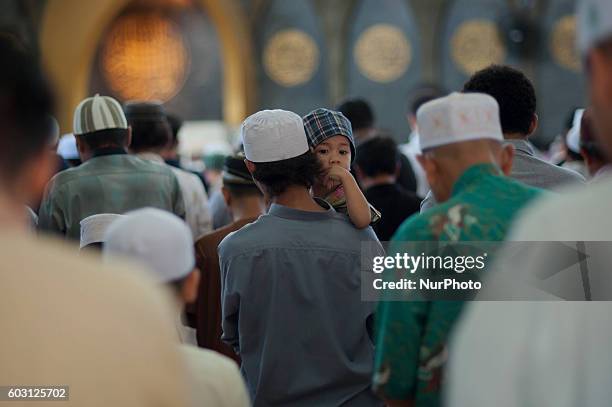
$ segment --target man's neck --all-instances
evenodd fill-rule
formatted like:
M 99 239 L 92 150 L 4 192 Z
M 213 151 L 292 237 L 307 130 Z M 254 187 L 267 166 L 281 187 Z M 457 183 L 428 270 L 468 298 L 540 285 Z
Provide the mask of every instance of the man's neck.
M 370 177 L 361 178 L 360 183 L 364 190 L 376 186 L 383 185 L 396 184 L 396 179 L 395 175 L 389 174 L 381 174 L 376 176 Z
M 20 230 L 24 231 L 27 230 L 28 220 L 26 214 L 26 208 L 25 204 L 19 204 L 17 200 L 11 199 L 4 193 L 0 191 L 0 229 L 5 231 L 12 230 Z
M 503 136 L 505 140 L 522 140 L 526 141 L 528 137 L 529 136 L 522 133 L 504 133 Z
M 262 200 L 258 197 L 245 197 L 239 200 L 241 201 L 231 205 L 230 208 L 235 222 L 236 221 L 241 221 L 242 220 L 256 218 L 265 213 L 265 205 Z
M 316 212 L 325 212 L 325 209 L 318 205 L 310 194 L 307 188 L 303 186 L 293 185 L 286 188 L 284 192 L 276 197 L 272 198 L 272 202 L 281 205 L 291 208 L 305 211 Z

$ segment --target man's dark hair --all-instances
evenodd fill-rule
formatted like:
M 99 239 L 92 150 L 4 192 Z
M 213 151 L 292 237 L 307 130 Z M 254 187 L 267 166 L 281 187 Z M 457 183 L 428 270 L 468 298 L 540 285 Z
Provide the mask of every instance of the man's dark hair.
M 430 101 L 444 96 L 445 92 L 439 87 L 435 85 L 427 84 L 421 84 L 416 87 L 410 91 L 408 99 L 408 113 L 415 115 L 420 107 L 424 104 Z
M 338 111 L 342 113 L 351 123 L 353 131 L 373 127 L 375 119 L 373 112 L 368 102 L 362 99 L 348 99 L 340 104 L 336 109 Z
M 154 120 L 137 118 L 135 119 L 128 120 L 132 129 L 132 139 L 130 149 L 137 152 L 163 148 L 167 146 L 171 138 L 171 129 L 167 120 Z
M 262 196 L 262 193 L 258 187 L 254 184 L 242 184 L 224 183 L 223 187 L 228 190 L 231 195 L 236 198 L 239 198 L 251 196 Z
M 371 177 L 383 174 L 392 175 L 396 173 L 397 165 L 399 161 L 399 154 L 396 142 L 391 137 L 378 135 L 360 144 L 357 148 L 357 152 L 355 161 L 355 165 L 367 176 Z
M 127 101 L 124 107 L 126 118 L 132 129 L 132 137 L 130 149 L 135 152 L 163 149 L 170 143 L 172 136 L 172 131 L 165 111 L 162 105 L 156 102 L 133 102 Z
M 527 136 L 536 110 L 536 97 L 534 88 L 530 80 L 520 71 L 509 66 L 497 65 L 492 65 L 475 73 L 464 85 L 463 92 L 476 92 L 488 94 L 496 100 L 499 106 L 501 126 L 504 133 L 518 133 Z
M 77 135 L 79 141 L 85 144 L 89 149 L 94 151 L 106 148 L 127 148 L 128 129 L 121 129 L 115 128 L 113 129 L 106 129 L 80 135 Z
M 172 114 L 168 114 L 167 119 L 171 129 L 171 136 L 170 145 L 175 147 L 178 143 L 178 134 L 183 124 L 183 122 L 181 118 L 176 115 Z
M 314 153 L 309 151 L 299 156 L 294 158 L 274 162 L 260 163 L 255 163 L 255 170 L 253 173 L 253 178 L 262 184 L 266 191 L 271 196 L 277 196 L 283 193 L 289 186 L 298 185 L 308 188 L 312 187 L 317 178 L 321 177 L 324 172 L 322 166 Z
M 36 59 L 16 43 L 11 36 L 0 34 L 0 89 L 0 177 L 6 181 L 12 181 L 16 179 L 25 163 L 48 147 L 50 139 L 48 129 L 48 118 L 53 110 L 53 98 L 47 82 Z

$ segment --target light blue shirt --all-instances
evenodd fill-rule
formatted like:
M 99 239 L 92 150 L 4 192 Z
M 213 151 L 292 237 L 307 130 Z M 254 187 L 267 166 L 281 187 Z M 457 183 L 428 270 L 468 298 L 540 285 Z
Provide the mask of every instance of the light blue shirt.
M 378 241 L 371 227 L 360 230 L 354 228 L 346 216 L 338 213 L 327 204 L 327 212 L 308 212 L 273 204 L 268 214 L 226 237 L 218 247 L 222 277 L 222 314 L 223 340 L 232 346 L 242 359 L 242 370 L 254 405 L 334 406 L 346 403 L 352 406 L 378 406 L 383 404 L 370 391 L 370 378 L 373 367 L 374 347 L 372 337 L 372 321 L 376 304 L 361 301 L 361 242 Z

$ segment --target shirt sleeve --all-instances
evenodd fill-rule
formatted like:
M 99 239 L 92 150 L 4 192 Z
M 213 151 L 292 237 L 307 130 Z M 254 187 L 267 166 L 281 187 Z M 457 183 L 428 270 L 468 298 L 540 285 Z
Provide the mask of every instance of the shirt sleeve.
M 43 200 L 40 206 L 37 228 L 40 231 L 50 232 L 61 235 L 66 235 L 66 228 L 61 206 L 57 203 L 57 194 L 53 183 L 49 183 L 45 192 Z
M 239 322 L 240 295 L 236 287 L 238 285 L 235 280 L 240 273 L 236 271 L 248 270 L 250 266 L 245 261 L 241 261 L 240 258 L 234 258 L 228 259 L 219 252 L 220 269 L 222 277 L 221 286 L 222 327 L 223 333 L 221 339 L 233 348 L 236 354 L 240 355 L 238 320 Z
M 211 231 L 212 229 L 212 220 L 211 215 L 209 210 L 208 199 L 204 188 L 200 181 L 197 181 L 197 184 L 194 183 L 194 188 L 195 200 L 197 209 L 196 220 L 196 231 L 194 239 L 196 239 Z
M 433 301 L 410 299 L 418 295 L 418 290 L 401 301 L 381 301 L 376 316 L 376 352 L 373 385 L 375 389 L 382 397 L 392 400 L 401 400 L 412 399 L 416 395 L 434 398 L 439 397 L 440 387 L 441 371 L 446 359 L 446 344 L 450 330 L 460 311 L 463 303 L 459 301 Z M 399 242 L 412 242 L 415 252 L 428 252 L 428 242 L 435 240 L 425 224 L 412 223 L 409 228 L 405 228 L 393 237 L 395 242 L 389 250 L 391 256 L 399 253 L 402 246 Z
M 173 200 L 172 205 L 173 213 L 178 216 L 185 221 L 186 217 L 185 204 L 183 197 L 182 191 L 175 175 L 172 173 L 172 183 L 173 189 L 172 194 Z

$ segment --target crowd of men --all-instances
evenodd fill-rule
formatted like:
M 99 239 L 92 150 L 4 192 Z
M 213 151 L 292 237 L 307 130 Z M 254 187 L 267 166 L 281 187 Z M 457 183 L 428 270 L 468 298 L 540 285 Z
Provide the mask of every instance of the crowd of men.
M 606 406 L 612 399 L 612 358 L 606 350 L 612 338 L 612 315 L 604 302 L 452 301 L 429 296 L 365 299 L 363 278 L 375 257 L 399 255 L 407 241 L 426 252 L 432 244 L 478 242 L 610 241 L 612 181 L 612 3 L 607 0 L 584 0 L 578 4 L 579 49 L 588 83 L 589 107 L 576 113 L 566 146 L 580 156 L 585 175 L 539 158 L 529 139 L 539 126 L 534 85 L 520 70 L 507 66 L 491 66 L 475 73 L 460 91 L 447 94 L 432 86 L 421 87 L 410 101 L 407 116 L 412 133 L 406 144 L 398 146 L 390 135 L 377 129 L 370 106 L 363 100 L 348 100 L 334 109 L 316 107 L 304 117 L 285 110 L 264 110 L 247 117 L 241 127 L 241 150 L 223 160 L 220 185 L 211 185 L 203 175 L 182 168 L 176 152 L 181 122 L 157 102 L 120 102 L 106 95 L 88 96 L 75 107 L 72 135 L 58 141 L 53 96 L 37 60 L 12 37 L 0 35 L 0 206 L 2 265 L 0 276 L 0 387 L 68 386 L 69 403 L 76 406 L 509 406 Z M 539 246 L 532 256 L 517 257 L 511 269 L 492 274 L 487 281 L 498 282 L 510 276 L 536 276 L 555 253 Z M 612 288 L 607 273 L 609 251 L 603 254 L 603 267 L 590 276 L 581 269 L 585 300 L 611 300 Z M 573 299 L 574 291 L 558 283 L 555 299 Z M 499 259 L 510 254 L 502 248 Z

